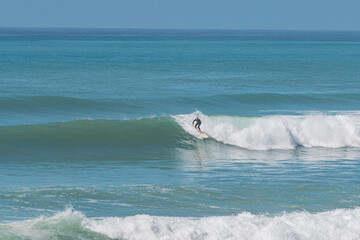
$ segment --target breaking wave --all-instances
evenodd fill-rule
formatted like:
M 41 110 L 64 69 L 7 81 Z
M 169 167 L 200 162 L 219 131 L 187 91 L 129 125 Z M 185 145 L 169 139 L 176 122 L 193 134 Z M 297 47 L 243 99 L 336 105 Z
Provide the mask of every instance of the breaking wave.
M 295 116 L 289 115 L 275 115 L 259 117 L 229 116 L 209 116 L 205 115 L 200 112 L 196 112 L 192 114 L 174 116 L 175 120 L 182 126 L 185 131 L 197 137 L 197 131 L 189 123 L 198 115 L 202 121 L 202 129 L 215 140 L 228 144 L 235 145 L 244 148 L 254 150 L 285 149 L 292 149 L 298 146 L 309 147 L 339 148 L 344 147 L 360 147 L 360 116 L 356 113 L 338 114 L 334 115 L 319 114 L 299 115 Z
M 85 146 L 103 146 L 110 147 L 133 146 L 137 147 L 147 145 L 165 147 L 182 147 L 189 143 L 189 139 L 196 140 L 201 138 L 191 124 L 196 115 L 202 120 L 201 128 L 211 137 L 210 141 L 216 141 L 252 150 L 293 149 L 299 146 L 306 147 L 340 148 L 345 147 L 360 147 L 360 117 L 359 113 L 325 114 L 291 115 L 274 115 L 258 117 L 236 116 L 209 116 L 197 111 L 191 114 L 124 120 L 81 120 L 44 124 L 4 126 L 0 126 L 0 150 L 9 147 L 30 146 L 47 147 L 51 146 L 55 148 Z
M 69 208 L 50 217 L 41 217 L 31 220 L 0 224 L 0 239 L 112 239 L 127 239 L 131 240 L 142 239 L 181 239 L 185 240 L 189 239 L 275 239 L 298 240 L 315 239 L 319 240 L 360 239 L 360 229 L 358 225 L 360 218 L 360 209 L 338 209 L 331 211 L 317 213 L 301 212 L 285 213 L 273 216 L 265 215 L 257 215 L 246 212 L 231 216 L 214 216 L 198 218 L 178 217 L 167 217 L 144 215 L 139 215 L 123 217 L 112 217 L 90 218 L 71 208 Z

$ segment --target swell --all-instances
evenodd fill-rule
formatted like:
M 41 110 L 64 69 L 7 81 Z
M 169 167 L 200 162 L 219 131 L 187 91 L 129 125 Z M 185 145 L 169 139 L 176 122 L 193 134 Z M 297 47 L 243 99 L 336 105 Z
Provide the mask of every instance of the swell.
M 56 96 L 23 96 L 25 97 L 9 98 L 0 98 L 0 111 L 7 112 L 19 112 L 23 113 L 46 112 L 52 112 L 75 111 L 106 111 L 113 110 L 121 108 L 132 108 L 137 107 L 129 103 L 123 103 L 119 101 L 115 102 L 107 102 L 103 101 L 86 99 L 70 97 Z
M 360 100 L 360 93 L 342 93 L 320 94 L 316 93 L 310 94 L 294 93 L 290 94 L 272 93 L 246 93 L 242 94 L 229 94 L 213 96 L 198 100 L 213 106 L 218 106 L 224 109 L 224 106 L 237 108 L 243 111 L 251 113 L 251 111 L 260 111 L 265 109 L 274 110 L 326 110 L 324 111 L 333 110 L 349 110 L 358 109 L 357 105 Z
M 338 102 L 351 102 L 355 100 L 360 100 L 360 93 L 337 93 L 321 94 L 317 93 L 309 94 L 295 93 L 291 94 L 271 93 L 252 93 L 250 94 L 236 94 L 218 95 L 217 98 L 222 99 L 229 101 L 236 101 L 248 103 L 263 103 L 263 104 L 282 103 L 286 102 L 293 103 L 304 103 L 304 102 L 313 104 L 320 103 L 325 103 L 323 104 Z
M 347 108 L 356 106 L 360 99 L 360 93 L 314 94 L 296 94 L 260 93 L 253 93 L 249 94 L 245 93 L 243 94 L 228 94 L 209 96 L 199 96 L 183 97 L 179 96 L 169 97 L 146 97 L 139 99 L 122 98 L 114 99 L 87 99 L 71 97 L 57 96 L 31 96 L 0 98 L 0 112 L 19 112 L 23 113 L 46 112 L 50 113 L 73 112 L 105 112 L 112 111 L 133 112 L 137 110 L 152 112 L 151 110 L 156 111 L 160 109 L 167 111 L 174 108 L 193 108 L 195 106 L 216 106 L 224 108 L 225 103 L 229 108 L 232 104 L 236 106 L 248 105 L 256 108 L 259 107 L 269 106 L 277 108 L 283 106 L 296 106 L 295 109 L 314 109 L 319 108 L 319 110 L 326 108 L 343 107 Z

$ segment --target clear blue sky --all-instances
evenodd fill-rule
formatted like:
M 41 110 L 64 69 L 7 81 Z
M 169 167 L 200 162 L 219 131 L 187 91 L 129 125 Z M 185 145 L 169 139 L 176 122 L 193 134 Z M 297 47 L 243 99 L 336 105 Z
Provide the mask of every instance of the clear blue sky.
M 0 27 L 95 27 L 118 28 L 170 28 L 193 29 L 291 29 L 298 30 L 302 29 L 313 30 L 360 30 L 360 0 L 225 0 L 0 0 Z

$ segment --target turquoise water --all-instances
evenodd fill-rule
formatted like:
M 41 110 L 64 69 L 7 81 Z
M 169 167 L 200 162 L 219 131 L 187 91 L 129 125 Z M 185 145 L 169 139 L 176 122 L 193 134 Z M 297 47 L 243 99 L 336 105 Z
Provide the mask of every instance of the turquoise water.
M 360 32 L 344 32 L 164 30 L 20 29 L 2 28 L 0 32 L 0 239 L 358 239 L 360 235 L 358 224 L 360 217 L 360 80 Z M 190 124 L 197 115 L 202 121 L 201 127 L 211 138 L 203 140 Z

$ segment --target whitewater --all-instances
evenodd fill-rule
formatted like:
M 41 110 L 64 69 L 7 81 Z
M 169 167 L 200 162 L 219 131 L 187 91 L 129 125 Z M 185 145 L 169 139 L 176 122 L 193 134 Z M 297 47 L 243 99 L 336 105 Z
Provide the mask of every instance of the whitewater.
M 360 147 L 360 117 L 359 113 L 316 114 L 316 113 L 295 116 L 293 115 L 281 115 L 258 117 L 224 116 L 207 116 L 197 111 L 192 114 L 175 116 L 173 117 L 186 131 L 194 136 L 199 137 L 196 130 L 188 123 L 198 115 L 204 122 L 202 129 L 217 141 L 253 150 L 288 149 L 292 149 L 299 146 L 306 147 L 322 147 L 329 148 L 356 147 Z
M 360 209 L 341 210 L 312 214 L 306 212 L 284 213 L 278 216 L 254 215 L 247 212 L 241 213 L 235 216 L 196 218 L 162 217 L 143 215 L 139 215 L 122 218 L 113 217 L 97 219 L 88 218 L 80 212 L 69 208 L 66 210 L 58 213 L 51 217 L 42 217 L 24 222 L 17 222 L 0 225 L 0 236 L 4 239 L 21 239 L 32 238 L 44 240 L 53 238 L 58 239 L 70 238 L 75 237 L 85 239 L 125 239 L 136 240 L 145 238 L 150 240 L 155 239 L 250 239 L 287 239 L 291 240 L 316 239 L 322 240 L 331 239 L 356 239 L 360 237 L 360 229 L 357 223 L 360 221 Z

